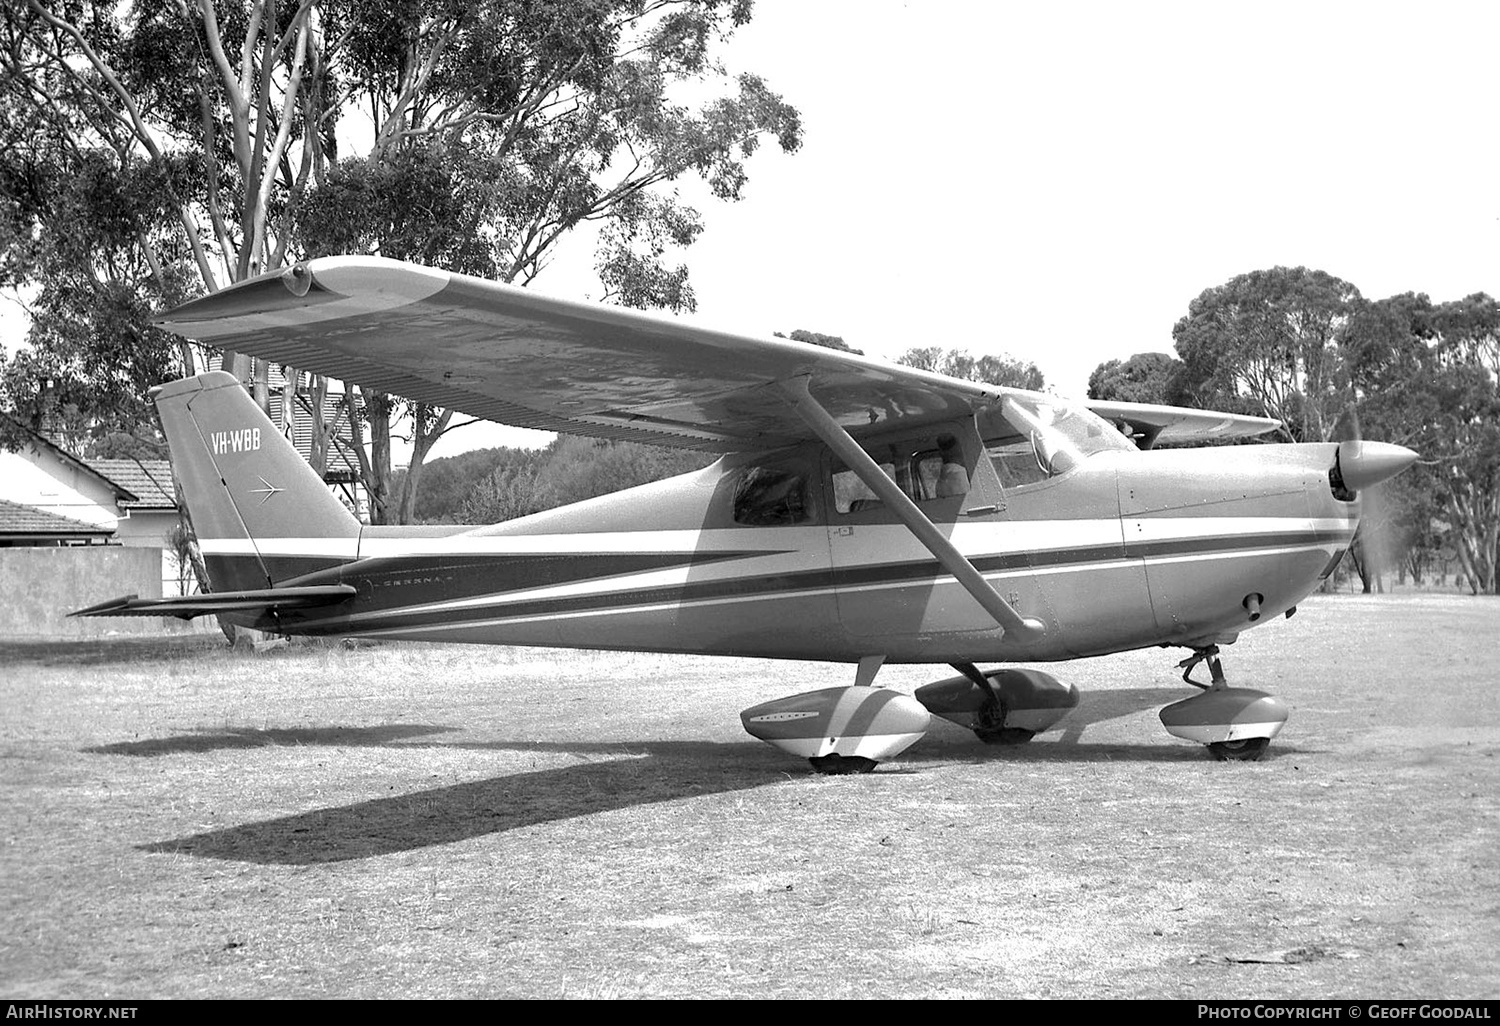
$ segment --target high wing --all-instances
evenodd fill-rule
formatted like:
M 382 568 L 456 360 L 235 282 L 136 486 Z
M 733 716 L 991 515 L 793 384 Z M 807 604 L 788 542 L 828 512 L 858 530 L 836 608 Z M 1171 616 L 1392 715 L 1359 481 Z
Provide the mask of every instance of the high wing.
M 1161 405 L 1086 400 L 1084 404 L 1094 413 L 1108 420 L 1128 425 L 1142 448 L 1149 448 L 1158 443 L 1185 444 L 1259 436 L 1276 430 L 1282 423 L 1275 419 Z
M 379 258 L 323 258 L 239 283 L 158 318 L 165 327 L 191 338 L 504 424 L 723 452 L 774 449 L 814 437 L 777 384 L 804 378 L 814 398 L 852 435 L 863 435 L 899 420 L 910 425 L 961 417 L 1008 391 L 787 340 L 735 334 L 676 319 L 615 307 L 551 298 L 523 288 Z
M 199 616 L 219 613 L 304 608 L 335 604 L 356 595 L 356 589 L 348 584 L 318 586 L 300 586 L 253 590 L 217 592 L 188 596 L 151 599 L 142 599 L 135 595 L 127 595 L 72 612 L 69 616 L 173 616 L 186 620 Z

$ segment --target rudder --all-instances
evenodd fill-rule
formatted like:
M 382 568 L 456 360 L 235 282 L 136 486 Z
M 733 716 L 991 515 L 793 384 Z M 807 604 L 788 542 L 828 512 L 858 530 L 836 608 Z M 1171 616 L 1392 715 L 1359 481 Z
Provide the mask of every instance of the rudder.
M 230 373 L 216 371 L 162 385 L 153 394 L 179 483 L 215 590 L 263 588 L 301 578 L 355 558 L 361 526 Z

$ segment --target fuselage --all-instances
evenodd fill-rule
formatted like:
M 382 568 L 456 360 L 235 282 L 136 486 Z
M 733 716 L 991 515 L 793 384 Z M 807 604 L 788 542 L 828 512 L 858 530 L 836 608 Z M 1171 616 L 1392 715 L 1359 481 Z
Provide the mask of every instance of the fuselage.
M 1048 661 L 1158 645 L 1198 647 L 1223 641 L 1294 606 L 1330 573 L 1358 526 L 1358 501 L 1338 499 L 1328 481 L 1337 445 L 1264 445 L 1139 452 L 1108 449 L 1026 480 L 1009 480 L 1002 446 L 990 449 L 971 423 L 951 425 L 969 440 L 971 486 L 963 495 L 925 497 L 920 507 L 998 592 L 1047 629 L 1032 641 L 1010 637 L 881 503 L 851 497 L 837 458 L 816 442 L 776 453 L 726 457 L 703 471 L 481 529 L 366 527 L 351 538 L 201 539 L 212 575 L 234 578 L 251 559 L 272 568 L 278 585 L 349 584 L 358 592 L 352 600 L 326 608 L 245 617 L 246 624 L 289 632 L 405 639 L 840 660 L 879 655 L 892 662 Z

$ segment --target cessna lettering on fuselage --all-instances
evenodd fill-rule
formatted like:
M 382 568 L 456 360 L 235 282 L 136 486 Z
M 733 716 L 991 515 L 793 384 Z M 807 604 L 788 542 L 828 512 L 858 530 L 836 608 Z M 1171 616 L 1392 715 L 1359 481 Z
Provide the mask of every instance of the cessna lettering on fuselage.
M 1166 730 L 1228 759 L 1257 759 L 1288 718 L 1278 697 L 1227 683 L 1219 648 L 1285 615 L 1332 573 L 1358 527 L 1362 492 L 1414 461 L 1411 450 L 1352 437 L 1325 443 L 1155 449 L 1155 445 L 1264 435 L 1278 425 L 1262 418 L 1126 403 L 1087 402 L 965 381 L 782 339 L 745 336 L 630 310 L 547 298 L 523 289 L 380 258 L 326 258 L 234 285 L 164 316 L 165 325 L 191 338 L 507 424 L 715 452 L 720 459 L 695 473 L 490 526 L 364 526 L 347 510 L 229 374 L 215 372 L 161 386 L 154 397 L 213 588 L 207 595 L 105 601 L 79 615 L 208 615 L 280 633 L 833 660 L 854 666 L 853 683 L 764 703 L 740 714 L 747 731 L 832 773 L 869 769 L 917 741 L 937 714 L 994 743 L 1017 743 L 1054 728 L 1078 702 L 1078 690 L 1033 665 L 1156 646 L 1186 648 L 1182 678 L 1203 692 L 1160 710 Z M 947 663 L 958 673 L 907 695 L 874 686 L 884 663 Z
M 255 427 L 236 430 L 211 432 L 210 436 L 214 455 L 259 450 L 261 447 L 261 428 Z

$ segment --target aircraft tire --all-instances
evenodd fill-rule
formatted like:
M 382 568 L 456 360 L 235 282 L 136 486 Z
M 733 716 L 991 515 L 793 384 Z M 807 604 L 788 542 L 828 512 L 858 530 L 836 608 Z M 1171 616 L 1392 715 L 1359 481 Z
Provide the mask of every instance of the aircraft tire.
M 871 772 L 877 764 L 875 760 L 858 756 L 843 756 L 836 754 L 809 758 L 810 763 L 818 773 L 828 775 L 845 775 Z
M 1211 743 L 1207 746 L 1216 759 L 1223 761 L 1259 761 L 1268 748 L 1271 739 L 1264 737 L 1255 737 L 1231 741 Z
M 1017 745 L 1029 742 L 1035 736 L 1035 732 L 1024 728 L 1008 727 L 998 728 L 975 728 L 975 734 L 984 744 L 1004 745 Z

